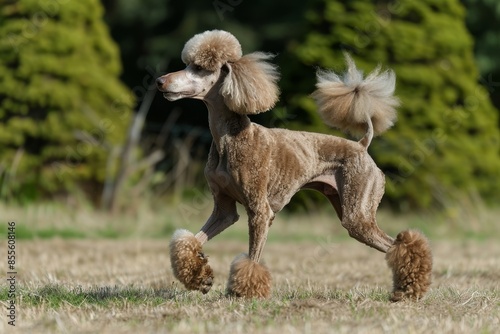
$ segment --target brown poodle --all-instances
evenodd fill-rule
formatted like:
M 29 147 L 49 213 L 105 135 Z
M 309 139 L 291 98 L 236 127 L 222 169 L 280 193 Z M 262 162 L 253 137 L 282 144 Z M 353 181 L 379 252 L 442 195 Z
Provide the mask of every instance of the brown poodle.
M 394 97 L 395 77 L 394 72 L 377 69 L 365 78 L 347 54 L 346 58 L 348 67 L 346 74 L 340 76 L 332 72 L 319 72 L 317 88 L 313 95 L 318 105 L 318 111 L 327 124 L 345 131 L 363 134 L 359 142 L 324 134 L 293 131 L 282 129 L 269 129 L 251 122 L 247 115 L 260 113 L 271 109 L 278 99 L 279 91 L 276 82 L 279 77 L 276 67 L 268 62 L 270 55 L 258 52 L 242 55 L 241 46 L 235 37 L 228 32 L 215 30 L 196 35 L 187 42 L 182 52 L 182 59 L 187 66 L 184 70 L 165 75 L 157 79 L 158 88 L 170 102 L 182 98 L 203 100 L 208 109 L 209 124 L 213 139 L 205 174 L 214 198 L 214 211 L 196 236 L 185 230 L 175 233 L 170 245 L 172 266 L 175 276 L 189 289 L 196 289 L 206 293 L 211 287 L 213 274 L 201 249 L 202 245 L 238 220 L 236 201 L 245 206 L 249 219 L 249 254 L 238 257 L 232 264 L 228 284 L 228 294 L 245 297 L 269 297 L 271 289 L 271 276 L 268 269 L 260 263 L 269 228 L 275 216 L 299 189 L 313 189 L 322 193 L 329 199 L 342 223 L 352 237 L 380 251 L 387 253 L 387 261 L 394 274 L 394 301 L 405 298 L 418 299 L 427 291 L 431 281 L 432 257 L 428 243 L 423 235 L 412 231 L 402 232 L 395 240 L 383 232 L 376 223 L 376 211 L 384 192 L 385 176 L 366 151 L 374 136 L 383 132 L 393 125 L 396 117 L 395 109 L 400 102 Z

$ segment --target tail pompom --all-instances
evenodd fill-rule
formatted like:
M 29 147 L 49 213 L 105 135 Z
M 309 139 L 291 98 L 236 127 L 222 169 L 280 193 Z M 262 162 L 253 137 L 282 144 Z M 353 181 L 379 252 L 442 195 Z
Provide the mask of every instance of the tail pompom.
M 271 288 L 271 275 L 267 267 L 250 259 L 247 254 L 241 254 L 233 260 L 231 265 L 230 274 L 227 286 L 227 293 L 231 296 L 249 298 L 267 298 L 270 296 Z
M 394 96 L 396 76 L 392 69 L 381 72 L 380 65 L 364 79 L 362 71 L 358 69 L 349 54 L 344 53 L 348 69 L 342 76 L 331 71 L 318 70 L 317 77 L 316 91 L 312 95 L 318 106 L 318 111 L 326 124 L 352 134 L 364 134 L 371 131 L 369 122 L 372 122 L 373 132 L 376 136 L 385 131 L 395 123 L 396 117 L 396 108 L 399 104 L 399 99 Z
M 394 302 L 407 298 L 414 300 L 422 298 L 429 288 L 432 280 L 432 254 L 428 241 L 422 233 L 412 230 L 408 230 L 399 233 L 395 241 L 386 254 L 386 260 L 393 273 L 393 293 L 390 300 Z
M 178 229 L 174 234 L 170 243 L 170 258 L 174 276 L 183 283 L 186 288 L 190 290 L 198 290 L 205 294 L 211 289 L 214 277 L 212 269 L 208 264 L 208 259 L 202 251 L 202 245 L 190 231 L 182 229 Z

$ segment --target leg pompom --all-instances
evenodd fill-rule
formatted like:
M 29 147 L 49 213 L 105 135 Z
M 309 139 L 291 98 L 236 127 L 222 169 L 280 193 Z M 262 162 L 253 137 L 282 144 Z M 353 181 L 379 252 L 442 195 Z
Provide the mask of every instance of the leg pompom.
M 205 294 L 211 289 L 213 282 L 213 272 L 211 268 L 208 264 L 207 258 L 202 251 L 202 245 L 191 232 L 181 229 L 175 232 L 170 243 L 170 259 L 174 275 L 188 290 L 198 290 Z
M 239 297 L 250 298 L 256 297 L 259 298 L 267 298 L 270 296 L 271 284 L 271 275 L 267 267 L 250 259 L 247 254 L 241 254 L 235 258 L 231 265 L 227 289 L 228 295 Z
M 405 231 L 399 233 L 394 243 L 387 252 L 386 257 L 387 262 L 393 273 L 393 292 L 391 297 L 391 301 L 396 302 L 406 298 L 417 300 L 421 298 L 428 290 L 430 286 L 432 278 L 432 254 L 428 241 L 422 233 L 413 230 Z

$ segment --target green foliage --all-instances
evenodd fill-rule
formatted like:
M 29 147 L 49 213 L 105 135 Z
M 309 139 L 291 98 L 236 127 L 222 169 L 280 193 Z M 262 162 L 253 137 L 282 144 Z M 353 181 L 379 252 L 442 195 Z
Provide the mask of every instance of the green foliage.
M 473 42 L 465 28 L 464 11 L 458 0 L 435 1 L 431 0 L 390 2 L 375 2 L 367 0 L 344 2 L 328 0 L 315 1 L 308 13 L 309 31 L 301 44 L 292 49 L 302 64 L 343 70 L 342 50 L 347 50 L 352 53 L 359 66 L 369 72 L 379 63 L 395 69 L 398 78 L 396 94 L 402 99 L 402 106 L 398 112 L 399 119 L 395 127 L 372 142 L 371 151 L 374 158 L 387 175 L 387 198 L 401 208 L 412 207 L 423 208 L 442 203 L 452 197 L 476 191 L 489 200 L 498 199 L 500 183 L 499 131 L 497 127 L 497 112 L 492 106 L 485 89 L 476 83 L 478 76 L 472 52 Z M 316 108 L 306 96 L 293 99 L 294 108 L 305 109 L 312 124 L 317 124 Z M 317 126 L 317 130 L 324 130 L 323 126 Z
M 481 82 L 488 90 L 496 107 L 500 109 L 500 64 L 497 57 L 500 53 L 500 25 L 497 23 L 500 22 L 500 2 L 497 0 L 462 0 L 467 10 L 466 21 L 468 29 L 474 37 L 475 42 L 474 44 L 475 56 L 481 75 Z
M 462 0 L 467 10 L 466 22 L 469 29 L 475 38 L 475 44 L 477 63 L 479 68 L 482 73 L 496 72 L 500 71 L 500 65 L 492 55 L 496 55 L 500 54 L 500 27 L 497 23 L 500 19 L 500 3 L 496 0 Z
M 111 148 L 122 141 L 131 114 L 134 98 L 127 88 L 118 80 L 121 70 L 118 47 L 113 43 L 102 20 L 103 8 L 98 0 L 72 1 L 56 1 L 20 0 L 4 2 L 0 9 L 0 96 L 0 198 L 10 198 L 14 196 L 21 200 L 29 200 L 42 195 L 62 194 L 84 183 L 87 188 L 98 186 L 104 181 L 107 162 Z

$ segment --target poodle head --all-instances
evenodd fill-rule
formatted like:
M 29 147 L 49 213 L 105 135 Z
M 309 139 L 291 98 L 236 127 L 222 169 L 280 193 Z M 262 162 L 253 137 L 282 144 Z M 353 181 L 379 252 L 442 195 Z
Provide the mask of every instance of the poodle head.
M 228 32 L 217 30 L 212 30 L 195 35 L 185 45 L 181 56 L 183 61 L 187 66 L 184 70 L 167 74 L 157 79 L 158 89 L 164 93 L 164 97 L 171 101 L 183 98 L 208 99 L 208 92 L 214 92 L 218 95 L 223 97 L 224 104 L 232 111 L 242 114 L 255 114 L 271 109 L 278 99 L 279 91 L 276 81 L 280 78 L 275 66 L 266 61 L 273 55 L 257 52 L 243 56 L 240 44 L 236 38 Z

